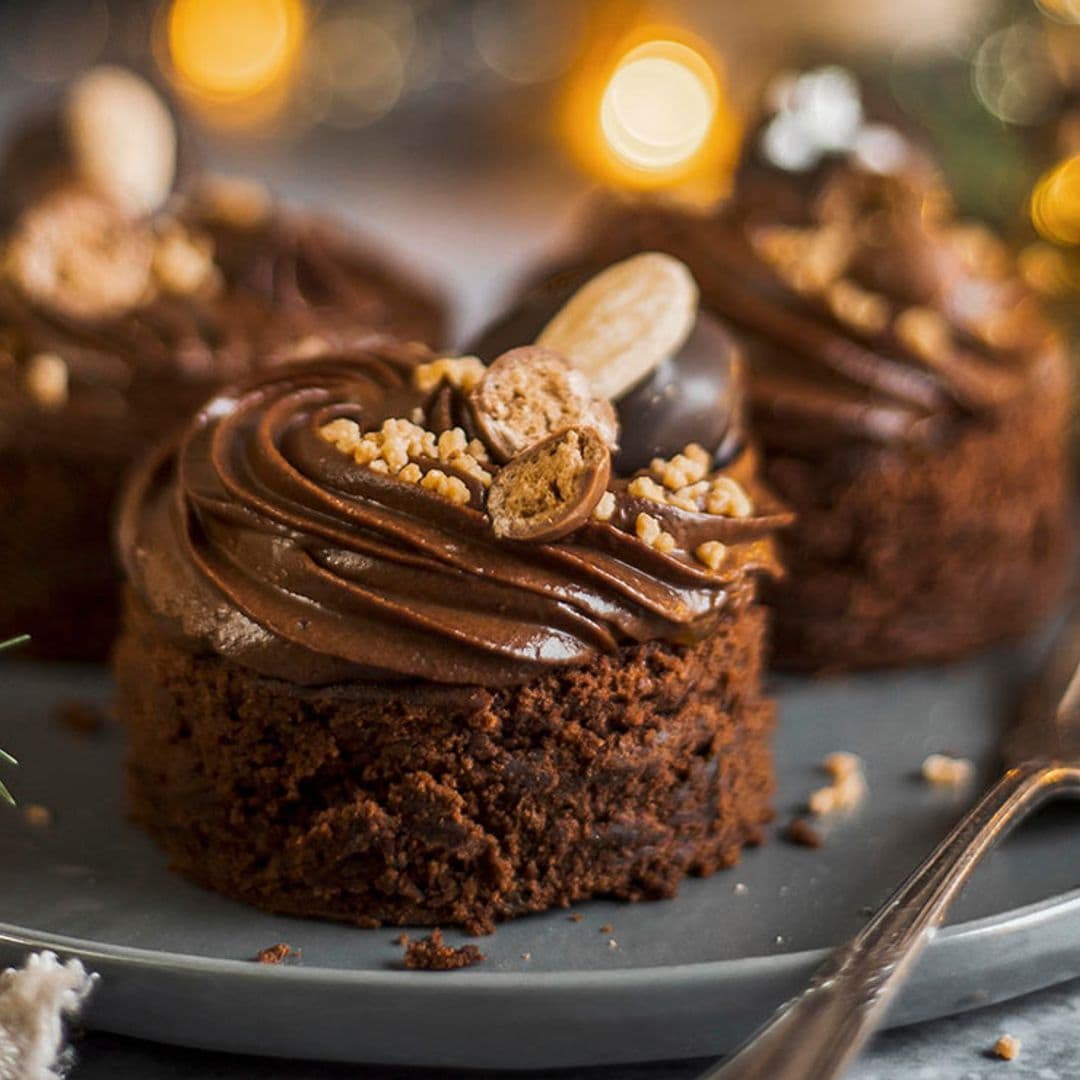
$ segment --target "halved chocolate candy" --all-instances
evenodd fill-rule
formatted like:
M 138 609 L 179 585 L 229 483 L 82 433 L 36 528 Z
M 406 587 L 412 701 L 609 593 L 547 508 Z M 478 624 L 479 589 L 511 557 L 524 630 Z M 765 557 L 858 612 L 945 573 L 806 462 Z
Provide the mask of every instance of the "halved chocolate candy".
M 610 478 L 611 462 L 610 451 L 598 434 L 589 427 L 573 427 L 555 433 L 521 453 L 497 473 L 488 494 L 487 507 L 495 535 L 510 540 L 544 542 L 560 539 L 585 524 L 605 491 Z

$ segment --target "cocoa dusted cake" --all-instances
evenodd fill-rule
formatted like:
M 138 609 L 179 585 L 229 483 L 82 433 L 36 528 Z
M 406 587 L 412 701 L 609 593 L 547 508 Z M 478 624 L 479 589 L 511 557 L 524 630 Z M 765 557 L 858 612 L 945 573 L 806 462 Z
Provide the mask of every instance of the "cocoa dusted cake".
M 257 184 L 210 178 L 174 192 L 176 137 L 171 115 L 153 90 L 130 72 L 98 68 L 73 87 L 57 120 L 66 139 L 37 138 L 45 149 L 7 164 L 6 173 L 23 166 L 9 187 L 25 196 L 17 209 L 7 206 L 0 283 L 0 594 L 0 634 L 29 631 L 38 655 L 103 658 L 114 634 L 117 580 L 109 542 L 111 516 L 122 477 L 133 460 L 223 384 L 259 365 L 340 346 L 372 332 L 436 343 L 443 333 L 443 307 L 426 288 L 380 263 L 333 226 L 283 210 Z
M 747 360 L 750 425 L 768 485 L 797 513 L 797 524 L 779 538 L 787 576 L 766 586 L 765 598 L 775 609 L 775 662 L 781 667 L 818 670 L 949 660 L 1034 627 L 1061 600 L 1070 568 L 1072 494 L 1068 453 L 1072 378 L 1064 345 L 1020 280 L 1004 246 L 982 226 L 958 220 L 928 153 L 894 126 L 866 122 L 850 79 L 831 69 L 792 83 L 780 109 L 751 140 L 733 199 L 715 214 L 698 215 L 652 203 L 609 204 L 595 215 L 581 250 L 524 294 L 504 325 L 525 319 L 544 342 L 544 326 L 567 282 L 638 250 L 663 250 L 685 261 L 700 284 L 704 306 L 731 325 Z
M 757 480 L 752 452 L 732 449 L 714 417 L 737 412 L 738 370 L 731 341 L 716 327 L 708 424 L 675 426 L 644 466 L 621 466 L 618 445 L 640 426 L 641 390 L 683 349 L 696 324 L 697 290 L 685 267 L 664 255 L 645 255 L 586 283 L 562 311 L 561 342 L 580 357 L 573 367 L 553 347 L 516 347 L 493 359 L 424 357 L 391 342 L 371 342 L 250 378 L 209 401 L 178 438 L 166 444 L 134 476 L 123 501 L 118 541 L 128 580 L 124 629 L 115 653 L 118 713 L 130 733 L 129 780 L 134 817 L 162 843 L 175 869 L 200 884 L 274 912 L 375 924 L 460 924 L 484 932 L 497 920 L 604 894 L 629 899 L 671 896 L 682 877 L 732 865 L 770 817 L 772 706 L 759 685 L 766 615 L 755 600 L 756 578 L 777 572 L 771 535 L 789 518 Z

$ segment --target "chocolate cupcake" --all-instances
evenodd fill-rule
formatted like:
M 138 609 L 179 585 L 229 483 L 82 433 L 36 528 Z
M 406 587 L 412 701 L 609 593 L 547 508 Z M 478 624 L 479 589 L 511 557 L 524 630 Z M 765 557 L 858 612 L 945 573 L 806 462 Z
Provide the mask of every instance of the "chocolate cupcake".
M 698 216 L 652 203 L 610 205 L 596 215 L 582 250 L 565 262 L 593 269 L 636 250 L 664 250 L 687 262 L 701 286 L 703 305 L 732 327 L 748 363 L 750 425 L 769 485 L 797 514 L 797 524 L 779 539 L 788 575 L 765 590 L 775 610 L 775 663 L 795 669 L 855 668 L 948 660 L 1030 629 L 1060 601 L 1068 577 L 1072 544 L 1068 447 L 1071 375 L 1063 344 L 1020 282 L 1004 246 L 982 227 L 956 220 L 947 193 L 924 151 L 895 128 L 858 121 L 841 139 L 833 123 L 831 145 L 814 145 L 812 123 L 798 155 L 777 136 L 773 117 L 758 132 L 731 203 L 714 215 Z M 774 154 L 778 140 L 792 156 L 789 169 Z
M 122 478 L 131 462 L 221 385 L 258 365 L 339 346 L 375 333 L 434 343 L 443 335 L 443 307 L 424 287 L 385 267 L 333 226 L 283 210 L 257 185 L 246 181 L 205 179 L 183 194 L 173 191 L 176 136 L 169 112 L 148 86 L 127 72 L 103 68 L 74 86 L 61 113 L 30 140 L 43 149 L 25 159 L 16 184 L 24 203 L 8 215 L 0 276 L 0 589 L 3 593 L 0 633 L 30 631 L 39 656 L 102 658 L 114 634 L 117 578 L 110 552 L 110 517 Z M 67 139 L 49 138 L 51 128 L 65 129 Z
M 694 284 L 674 261 L 657 255 L 619 278 L 615 293 L 664 278 L 656 335 L 601 281 L 578 292 L 568 344 L 585 341 L 586 367 L 573 367 L 551 347 L 511 349 L 486 367 L 475 358 L 437 359 L 382 341 L 260 375 L 210 400 L 184 432 L 137 472 L 123 502 L 118 544 L 128 578 L 125 625 L 115 656 L 119 714 L 130 734 L 129 779 L 134 816 L 161 842 L 175 868 L 196 882 L 268 910 L 360 924 L 460 924 L 479 932 L 501 919 L 605 894 L 630 899 L 671 896 L 682 878 L 732 864 L 770 816 L 772 706 L 759 687 L 765 616 L 755 600 L 755 578 L 776 572 L 771 534 L 788 519 L 756 478 L 754 456 L 745 450 L 717 469 L 711 446 L 692 445 L 643 469 L 621 470 L 615 445 L 630 423 L 619 402 L 624 382 L 660 368 L 694 320 Z M 716 383 L 719 399 L 733 393 L 732 383 Z

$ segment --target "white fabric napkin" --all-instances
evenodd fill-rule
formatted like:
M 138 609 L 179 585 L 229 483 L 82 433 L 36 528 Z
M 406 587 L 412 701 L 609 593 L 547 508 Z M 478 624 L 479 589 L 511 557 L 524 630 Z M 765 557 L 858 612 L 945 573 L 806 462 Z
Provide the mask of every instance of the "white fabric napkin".
M 30 955 L 21 969 L 8 969 L 0 973 L 0 1080 L 55 1080 L 63 1076 L 72 1062 L 71 1048 L 66 1045 L 65 1021 L 78 1015 L 97 978 L 87 973 L 80 961 L 72 959 L 63 964 L 54 953 L 47 951 Z

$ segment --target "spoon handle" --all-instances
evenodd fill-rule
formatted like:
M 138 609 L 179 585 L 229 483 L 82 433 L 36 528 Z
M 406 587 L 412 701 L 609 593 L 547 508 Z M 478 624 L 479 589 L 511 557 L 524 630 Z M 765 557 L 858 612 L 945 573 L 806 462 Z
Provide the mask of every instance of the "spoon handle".
M 1023 816 L 1054 792 L 1070 787 L 1080 794 L 1080 769 L 1053 766 L 1038 760 L 1012 768 L 996 782 L 850 943 L 835 951 L 815 973 L 807 989 L 787 1004 L 729 1059 L 701 1076 L 702 1080 L 831 1080 L 842 1072 L 877 1028 L 887 1007 L 978 862 Z

